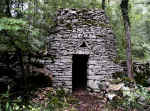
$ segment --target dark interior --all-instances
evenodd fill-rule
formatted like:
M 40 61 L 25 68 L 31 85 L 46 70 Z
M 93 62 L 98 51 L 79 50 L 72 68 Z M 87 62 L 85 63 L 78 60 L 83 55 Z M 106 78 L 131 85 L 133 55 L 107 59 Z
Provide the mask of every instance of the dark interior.
M 83 89 L 81 90 L 85 90 L 87 86 L 87 69 L 88 55 L 73 55 L 73 59 L 72 74 L 72 89 L 73 91 Z

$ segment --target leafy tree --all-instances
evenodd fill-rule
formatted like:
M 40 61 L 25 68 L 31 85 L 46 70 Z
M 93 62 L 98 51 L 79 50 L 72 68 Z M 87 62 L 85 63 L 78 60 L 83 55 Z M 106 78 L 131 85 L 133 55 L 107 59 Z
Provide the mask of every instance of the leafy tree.
M 38 55 L 40 51 L 46 47 L 43 46 L 47 44 L 45 44 L 46 36 L 47 36 L 49 32 L 46 30 L 50 29 L 46 27 L 49 25 L 45 25 L 43 28 L 42 25 L 46 24 L 45 20 L 43 24 L 41 22 L 43 16 L 39 15 L 42 14 L 37 12 L 36 6 L 40 3 L 35 3 L 35 1 L 31 1 L 27 0 L 26 1 L 16 0 L 4 0 L 1 5 L 3 5 L 3 7 L 1 7 L 0 18 L 0 52 L 3 53 L 7 53 L 14 52 L 10 54 L 18 57 L 18 58 L 20 69 L 22 74 L 23 80 L 21 80 L 22 84 L 20 85 L 27 87 L 27 78 L 29 75 L 29 69 L 25 69 L 26 62 L 30 62 L 31 55 Z M 4 63 L 4 65 L 6 61 L 9 61 L 7 59 Z

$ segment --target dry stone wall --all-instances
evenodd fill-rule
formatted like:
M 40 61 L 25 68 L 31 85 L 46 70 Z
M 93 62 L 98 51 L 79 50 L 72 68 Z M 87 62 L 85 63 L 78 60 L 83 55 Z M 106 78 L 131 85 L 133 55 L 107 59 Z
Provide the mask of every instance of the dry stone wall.
M 116 56 L 115 38 L 110 25 L 108 19 L 105 15 L 104 11 L 102 10 L 80 9 L 82 10 L 72 9 L 62 9 L 57 12 L 57 19 L 55 20 L 56 24 L 57 24 L 53 33 L 49 36 L 48 53 L 55 56 L 55 61 L 47 65 L 47 67 L 51 72 L 53 75 L 53 85 L 56 86 L 62 86 L 66 88 L 72 89 L 72 56 L 75 54 L 80 54 L 89 55 L 89 57 L 87 65 L 87 86 L 95 90 L 99 90 L 98 85 L 102 79 L 103 80 L 104 80 L 108 78 L 111 78 L 112 73 L 116 72 L 121 71 L 121 67 L 113 62 L 115 60 Z

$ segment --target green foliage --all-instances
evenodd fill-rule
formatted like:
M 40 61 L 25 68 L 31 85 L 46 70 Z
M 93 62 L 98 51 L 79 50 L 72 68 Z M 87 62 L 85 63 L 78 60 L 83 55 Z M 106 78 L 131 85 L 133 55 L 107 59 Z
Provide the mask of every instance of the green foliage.
M 133 60 L 142 61 L 143 62 L 149 61 L 150 55 L 149 51 L 150 48 L 149 43 L 150 45 L 149 34 L 149 13 L 150 5 L 147 4 L 147 1 L 143 0 L 130 0 L 129 3 L 129 14 L 131 25 L 131 34 L 132 50 L 132 54 Z M 126 48 L 124 30 L 122 16 L 120 10 L 120 1 L 122 0 L 115 0 L 117 1 L 110 0 L 109 4 L 108 5 L 107 3 L 106 12 L 109 17 L 111 21 L 112 27 L 116 37 L 117 41 L 117 46 L 118 58 L 121 59 L 126 59 Z
M 47 2 L 47 4 L 52 5 L 50 6 L 56 9 L 61 8 L 101 8 L 101 3 L 99 1 L 95 0 L 56 0 L 58 1 L 51 0 L 47 0 L 46 4 Z
M 9 18 L 3 17 L 4 18 L 0 18 L 0 31 L 4 30 L 17 31 L 21 30 L 23 26 L 24 27 L 26 24 L 26 22 L 20 19 Z
M 110 101 L 110 103 L 112 106 L 117 108 L 120 107 L 125 110 L 137 109 L 138 110 L 143 110 L 144 108 L 149 109 L 150 107 L 149 108 L 150 100 L 150 92 L 145 88 L 139 85 L 134 88 L 132 88 L 126 87 L 128 86 L 122 88 L 121 92 L 119 91 L 121 94 L 122 92 L 122 96 L 116 95 L 116 97 Z
M 43 47 L 45 41 L 46 40 L 42 37 L 48 33 L 49 32 L 44 31 L 44 29 L 41 25 L 40 21 L 42 16 L 41 13 L 37 13 L 34 8 L 38 5 L 36 4 L 34 4 L 34 1 L 30 1 L 30 2 L 27 0 L 23 2 L 20 2 L 16 0 L 16 2 L 12 2 L 12 4 L 10 4 L 10 12 L 4 13 L 4 14 L 0 19 L 0 34 L 1 32 L 0 44 L 2 47 L 1 49 L 0 47 L 0 51 L 14 51 L 18 49 L 22 49 L 20 50 L 23 51 L 33 52 L 41 50 Z M 21 6 L 27 6 L 28 3 L 28 7 L 27 8 L 23 10 Z M 11 13 L 12 16 L 6 17 L 7 13 Z M 17 3 L 20 7 L 16 7 Z M 8 5 L 9 4 L 5 4 L 7 8 Z M 36 15 L 36 16 L 33 15 L 37 14 Z M 4 9 L 5 11 L 5 6 Z
M 15 98 L 11 98 L 11 93 L 10 93 L 7 91 L 4 95 L 3 93 L 0 97 L 0 111 L 42 111 L 40 110 L 45 111 L 60 111 L 60 110 L 62 111 L 68 109 L 71 103 L 72 104 L 77 103 L 77 100 L 73 98 L 70 96 L 69 96 L 70 94 L 63 89 L 62 88 L 55 89 L 53 89 L 47 93 L 46 98 L 44 98 L 45 100 L 41 103 L 43 104 L 32 102 L 32 101 L 28 103 L 25 103 L 22 99 L 21 97 L 17 97 L 15 100 Z M 68 111 L 77 111 L 73 108 Z M 39 102 L 41 102 L 40 100 Z
M 0 111 L 25 111 L 25 105 L 23 105 L 23 101 L 21 97 L 17 97 L 16 99 L 12 99 L 11 96 L 12 96 L 9 92 L 8 90 L 6 93 L 0 95 Z
M 150 90 L 148 88 L 144 87 L 141 85 L 135 83 L 135 81 L 129 79 L 128 77 L 125 76 L 121 77 L 120 78 L 107 80 L 107 84 L 103 86 L 102 86 L 105 91 L 104 97 L 108 98 L 108 104 L 107 104 L 110 108 L 111 110 L 115 109 L 119 109 L 124 111 L 135 110 L 139 111 L 144 110 L 148 111 L 150 108 Z
M 117 47 L 118 59 L 126 59 L 126 48 L 125 39 L 124 30 L 124 26 L 122 17 L 121 12 L 119 4 L 120 5 L 118 2 L 120 1 L 117 1 L 117 3 L 114 1 L 110 1 L 112 2 L 108 4 L 106 8 L 106 13 L 108 17 L 109 15 L 110 22 L 112 26 L 112 28 L 115 34 L 117 42 Z

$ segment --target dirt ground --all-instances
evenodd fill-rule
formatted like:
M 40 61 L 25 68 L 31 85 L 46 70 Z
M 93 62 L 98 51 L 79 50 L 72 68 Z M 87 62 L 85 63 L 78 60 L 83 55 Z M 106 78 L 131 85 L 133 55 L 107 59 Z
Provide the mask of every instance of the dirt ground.
M 79 101 L 79 103 L 74 105 L 75 108 L 80 111 L 105 111 L 104 108 L 105 110 L 105 105 L 107 101 L 106 99 L 105 101 L 105 98 L 101 96 L 97 93 L 91 93 L 87 91 L 81 90 L 79 90 L 73 93 L 73 97 L 78 99 Z

